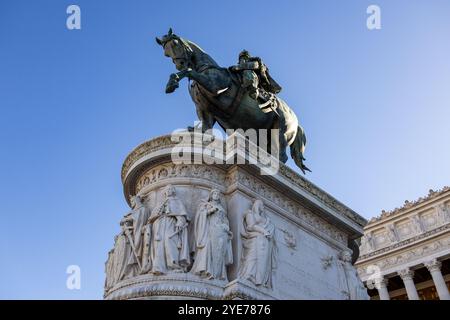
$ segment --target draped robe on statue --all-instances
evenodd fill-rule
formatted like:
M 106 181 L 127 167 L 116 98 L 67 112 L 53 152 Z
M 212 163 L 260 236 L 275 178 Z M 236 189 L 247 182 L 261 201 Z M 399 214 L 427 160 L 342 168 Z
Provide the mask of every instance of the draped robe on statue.
M 111 288 L 112 288 L 115 283 L 114 282 L 115 280 L 113 279 L 114 267 L 114 262 L 115 264 L 114 257 L 114 249 L 113 249 L 108 252 L 108 258 L 105 264 L 105 271 L 106 275 L 105 284 L 105 291 L 107 291 Z
M 186 226 L 181 228 L 176 225 L 178 220 L 184 220 L 186 223 L 188 219 L 185 207 L 179 199 L 173 196 L 168 196 L 163 202 L 152 211 L 149 221 L 152 225 L 152 241 L 150 247 L 151 273 L 162 274 L 170 270 L 181 271 L 190 264 L 187 229 Z
M 149 211 L 147 207 L 140 203 L 140 206 L 133 210 L 129 218 L 132 220 L 133 231 L 132 229 L 133 237 L 133 241 L 136 252 L 137 257 L 140 261 L 142 266 L 146 266 L 146 261 L 143 260 L 144 254 L 144 249 L 145 245 L 144 240 L 144 235 L 145 225 L 149 217 Z
M 365 287 L 359 277 L 355 269 L 351 263 L 351 254 L 346 252 L 342 253 L 337 262 L 340 282 L 340 288 L 347 288 L 342 292 L 344 299 L 355 300 L 368 300 L 369 296 Z
M 216 279 L 227 280 L 226 266 L 232 264 L 233 260 L 231 242 L 231 233 L 229 228 L 229 224 L 225 209 L 219 203 L 215 203 L 204 201 L 199 207 L 195 219 L 195 239 L 196 251 L 195 260 L 191 272 L 201 276 Z
M 275 266 L 275 255 L 274 236 L 275 228 L 269 219 L 249 209 L 244 218 L 244 229 L 241 234 L 243 239 L 243 253 L 241 263 L 239 270 L 239 277 L 245 279 L 249 280 L 256 285 L 262 285 L 266 287 L 272 287 L 272 271 Z
M 117 236 L 114 249 L 113 256 L 114 265 L 112 269 L 113 283 L 117 283 L 118 281 L 138 275 L 140 271 L 138 263 L 131 246 L 130 241 L 125 231 L 125 229 L 130 227 L 122 225 L 122 232 Z M 129 221 L 129 214 L 122 220 L 121 224 L 127 224 L 125 221 Z M 132 231 L 128 228 L 128 233 Z

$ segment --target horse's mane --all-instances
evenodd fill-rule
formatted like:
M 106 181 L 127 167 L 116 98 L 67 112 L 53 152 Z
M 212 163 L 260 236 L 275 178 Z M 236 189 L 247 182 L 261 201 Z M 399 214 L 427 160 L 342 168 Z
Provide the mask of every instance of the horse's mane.
M 197 65 L 209 65 L 217 67 L 219 67 L 219 66 L 215 60 L 201 48 L 198 45 L 191 41 L 186 39 L 181 39 L 192 49 L 194 56 L 195 56 Z

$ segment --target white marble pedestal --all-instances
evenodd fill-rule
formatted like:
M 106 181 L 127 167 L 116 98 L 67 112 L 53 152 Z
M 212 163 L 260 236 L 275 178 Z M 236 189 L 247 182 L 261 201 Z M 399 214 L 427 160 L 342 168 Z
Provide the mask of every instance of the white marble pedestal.
M 279 163 L 279 171 L 274 175 L 263 175 L 258 164 L 175 164 L 171 155 L 174 147 L 181 145 L 172 141 L 171 136 L 162 136 L 143 143 L 130 153 L 123 165 L 122 176 L 125 197 L 129 204 L 132 195 L 140 195 L 148 208 L 154 208 L 160 199 L 163 188 L 169 184 L 175 187 L 177 196 L 183 203 L 190 220 L 188 229 L 190 246 L 193 251 L 193 223 L 199 202 L 207 198 L 211 189 L 218 189 L 222 193 L 233 237 L 232 241 L 233 263 L 227 267 L 228 281 L 205 279 L 190 273 L 170 273 L 159 275 L 145 273 L 109 284 L 104 299 L 346 299 L 350 298 L 368 299 L 367 294 L 353 294 L 354 287 L 362 284 L 356 282 L 352 273 L 356 273 L 352 265 L 344 262 L 343 253 L 349 250 L 348 245 L 351 240 L 361 237 L 366 220 L 287 166 Z M 272 287 L 257 285 L 248 280 L 239 279 L 239 269 L 242 262 L 243 240 L 241 236 L 243 228 L 243 217 L 257 198 L 263 201 L 266 214 L 275 227 L 274 238 L 276 250 L 275 263 L 272 273 Z M 205 143 L 193 147 L 194 153 L 201 153 Z M 226 149 L 229 155 L 235 148 L 236 144 L 229 144 Z M 216 141 L 219 145 L 225 142 Z M 234 156 L 241 151 L 235 151 Z

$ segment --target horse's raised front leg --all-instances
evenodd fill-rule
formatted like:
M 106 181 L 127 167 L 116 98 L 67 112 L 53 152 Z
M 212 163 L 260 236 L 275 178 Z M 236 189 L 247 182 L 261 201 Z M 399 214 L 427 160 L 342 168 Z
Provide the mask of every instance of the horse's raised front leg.
M 166 88 L 165 92 L 168 94 L 174 92 L 179 86 L 179 82 L 181 79 L 177 73 L 173 73 L 175 74 L 171 74 L 168 82 L 166 86 Z
M 201 86 L 206 90 L 214 95 L 218 95 L 225 90 L 226 90 L 229 82 L 229 79 L 222 77 L 216 77 L 206 74 L 200 73 L 188 68 L 188 69 L 181 71 L 177 73 L 171 74 L 168 82 L 166 86 L 166 93 L 171 93 L 175 91 L 178 87 L 181 80 L 186 77 L 197 82 Z

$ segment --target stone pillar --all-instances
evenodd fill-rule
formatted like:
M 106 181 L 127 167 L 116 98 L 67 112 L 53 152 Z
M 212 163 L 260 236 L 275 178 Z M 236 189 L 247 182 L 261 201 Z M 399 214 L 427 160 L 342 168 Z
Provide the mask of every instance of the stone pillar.
M 450 295 L 446 284 L 442 274 L 441 271 L 441 262 L 436 259 L 433 259 L 433 260 L 425 262 L 424 264 L 431 274 L 434 283 L 439 296 L 440 300 L 450 300 Z
M 414 272 L 408 268 L 402 270 L 398 272 L 399 276 L 401 277 L 404 283 L 407 294 L 409 300 L 419 300 L 419 297 L 413 280 Z
M 382 278 L 377 281 L 376 282 L 376 288 L 377 288 L 380 300 L 390 300 L 390 296 L 387 288 L 388 280 L 387 278 Z

